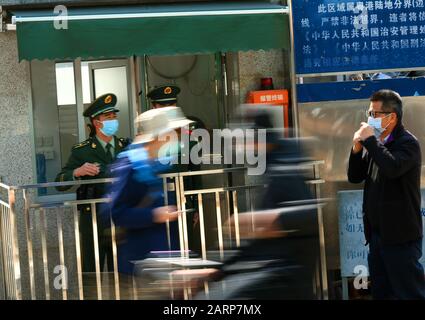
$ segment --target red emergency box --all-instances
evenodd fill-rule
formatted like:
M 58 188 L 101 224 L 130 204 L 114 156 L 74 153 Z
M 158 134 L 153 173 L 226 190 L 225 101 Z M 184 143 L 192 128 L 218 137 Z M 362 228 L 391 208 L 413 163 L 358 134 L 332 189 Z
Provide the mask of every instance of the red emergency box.
M 288 109 L 289 105 L 289 97 L 288 90 L 284 89 L 280 89 L 278 90 L 270 90 L 252 91 L 248 93 L 247 103 L 254 104 L 274 105 L 277 107 L 283 107 L 283 123 L 285 128 L 289 128 L 289 113 Z

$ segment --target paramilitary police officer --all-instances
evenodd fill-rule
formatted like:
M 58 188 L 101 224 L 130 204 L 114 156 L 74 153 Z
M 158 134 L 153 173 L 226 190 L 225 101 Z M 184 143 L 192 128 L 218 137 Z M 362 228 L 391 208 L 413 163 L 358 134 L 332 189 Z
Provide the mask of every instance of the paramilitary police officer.
M 152 108 L 156 109 L 157 108 L 165 107 L 170 106 L 176 106 L 177 104 L 177 96 L 180 92 L 181 91 L 179 87 L 169 85 L 171 86 L 163 86 L 157 87 L 150 91 L 147 95 L 151 102 Z
M 119 127 L 117 116 L 118 109 L 115 108 L 117 102 L 117 98 L 113 93 L 108 93 L 97 98 L 85 111 L 83 115 L 89 119 L 90 137 L 86 140 L 73 146 L 71 155 L 67 163 L 60 173 L 56 176 L 56 182 L 78 180 L 100 179 L 109 177 L 108 166 L 114 161 L 116 157 L 130 142 L 128 139 L 118 138 L 115 135 Z M 80 223 L 81 241 L 83 272 L 95 272 L 95 263 L 91 208 L 91 204 L 78 206 L 80 213 Z M 113 263 L 112 256 L 111 242 L 110 238 L 106 236 L 104 227 L 99 222 L 98 224 L 100 265 L 102 269 L 106 258 L 108 263 L 108 270 L 112 270 Z M 105 184 L 86 184 L 80 186 L 77 190 L 77 200 L 103 198 L 105 191 Z M 56 188 L 61 191 L 68 190 L 70 186 L 65 187 Z M 99 210 L 97 205 L 96 208 L 97 215 L 99 215 Z

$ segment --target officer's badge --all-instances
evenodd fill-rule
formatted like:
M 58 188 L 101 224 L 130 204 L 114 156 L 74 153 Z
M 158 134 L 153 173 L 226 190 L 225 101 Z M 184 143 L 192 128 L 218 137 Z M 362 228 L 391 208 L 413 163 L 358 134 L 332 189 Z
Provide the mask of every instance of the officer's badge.
M 94 143 L 93 142 L 91 146 L 93 149 L 96 148 L 96 144 Z
M 167 95 L 172 93 L 172 91 L 171 87 L 166 87 L 164 90 L 164 94 L 168 94 Z
M 109 95 L 105 98 L 104 103 L 107 104 L 111 103 L 112 99 L 112 97 L 113 96 Z

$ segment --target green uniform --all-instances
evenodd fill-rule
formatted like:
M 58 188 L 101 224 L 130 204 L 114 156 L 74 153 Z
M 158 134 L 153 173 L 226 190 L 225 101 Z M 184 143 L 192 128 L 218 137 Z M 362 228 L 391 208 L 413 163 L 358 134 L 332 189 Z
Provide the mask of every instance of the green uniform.
M 114 135 L 118 128 L 118 119 L 105 117 L 103 120 L 99 120 L 101 115 L 120 112 L 116 107 L 117 101 L 116 95 L 112 93 L 107 93 L 95 99 L 84 112 L 83 116 L 90 119 L 90 124 L 91 136 L 86 140 L 73 146 L 71 154 L 66 164 L 56 178 L 56 182 L 79 180 L 89 180 L 107 178 L 109 177 L 109 166 L 114 161 L 116 157 L 130 142 L 126 139 L 118 138 Z M 80 236 L 83 277 L 84 292 L 85 298 L 91 298 L 95 287 L 95 278 L 93 274 L 96 270 L 92 221 L 93 216 L 90 204 L 77 205 L 80 212 L 80 222 L 79 226 Z M 102 271 L 106 260 L 109 272 L 113 270 L 112 243 L 107 227 L 100 218 L 100 205 L 96 205 L 97 229 L 98 235 L 99 262 Z M 103 198 L 106 188 L 106 184 L 83 184 L 78 187 L 77 192 L 77 200 L 95 199 Z M 98 164 L 99 170 L 98 176 L 84 176 L 77 178 L 73 176 L 74 170 L 86 163 Z M 94 126 L 94 120 L 100 121 L 103 125 L 98 129 L 106 136 L 112 136 L 111 142 L 107 143 L 101 140 L 94 134 L 96 130 Z M 70 185 L 63 187 L 57 187 L 58 190 L 63 191 L 70 189 Z
M 60 173 L 56 177 L 57 182 L 77 180 L 79 179 L 84 180 L 108 178 L 107 167 L 111 162 L 108 158 L 105 150 L 97 137 L 91 137 L 86 140 L 73 146 L 71 155 L 67 163 Z M 78 178 L 74 178 L 73 175 L 74 170 L 80 167 L 86 162 L 99 164 L 100 168 L 100 173 L 96 176 L 85 176 Z M 129 143 L 128 139 L 114 137 L 114 160 L 118 153 L 120 153 Z M 102 184 L 101 188 L 97 187 L 95 189 L 102 192 L 96 192 L 96 195 L 103 195 L 104 187 Z M 69 190 L 70 186 L 58 187 L 57 189 L 61 191 Z
M 108 158 L 105 150 L 98 138 L 94 136 L 74 146 L 68 162 L 56 178 L 56 182 L 78 180 L 84 180 L 108 178 L 108 167 L 116 157 L 129 143 L 128 139 L 113 137 L 114 141 L 114 150 L 112 158 Z M 80 212 L 80 227 L 82 256 L 83 272 L 95 272 L 95 263 L 92 220 L 91 209 L 91 205 L 79 205 L 78 208 Z M 105 259 L 107 259 L 108 269 L 111 270 L 113 266 L 111 244 L 111 239 L 107 236 L 99 218 L 99 206 L 96 206 L 96 213 L 98 225 L 99 245 L 100 265 L 103 266 Z M 105 191 L 106 184 L 86 184 L 80 186 L 77 190 L 77 200 L 103 198 Z M 73 171 L 87 162 L 99 164 L 100 172 L 97 176 L 84 176 L 77 178 L 73 178 Z M 70 189 L 70 186 L 56 188 L 63 191 Z

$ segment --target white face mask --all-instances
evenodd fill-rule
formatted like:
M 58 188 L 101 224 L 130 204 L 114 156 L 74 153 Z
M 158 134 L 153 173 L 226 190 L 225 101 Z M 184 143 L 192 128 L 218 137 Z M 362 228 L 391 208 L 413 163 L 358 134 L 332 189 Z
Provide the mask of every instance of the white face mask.
M 382 119 L 383 119 L 389 116 L 391 114 L 388 114 L 388 115 L 382 118 L 374 118 L 370 116 L 368 118 L 368 122 L 367 120 L 368 125 L 369 125 L 374 128 L 374 133 L 375 137 L 379 139 L 380 137 L 387 128 L 389 125 L 389 124 L 384 128 L 382 128 Z

